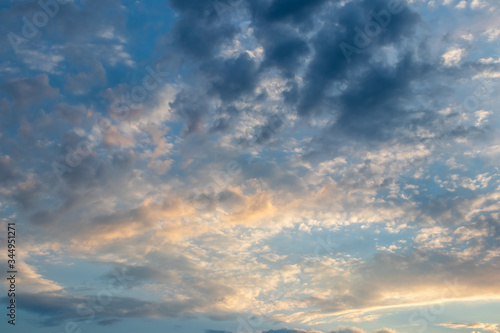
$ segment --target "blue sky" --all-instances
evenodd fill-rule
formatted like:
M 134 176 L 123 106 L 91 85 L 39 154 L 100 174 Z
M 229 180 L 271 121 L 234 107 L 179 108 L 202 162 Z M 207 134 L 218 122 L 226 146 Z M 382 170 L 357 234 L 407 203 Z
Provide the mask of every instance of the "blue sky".
M 22 332 L 337 333 L 466 332 L 499 333 L 500 298 L 500 204 L 500 119 L 498 115 L 500 80 L 500 4 L 494 0 L 218 0 L 214 1 L 14 0 L 0 3 L 0 205 L 2 228 L 16 222 L 17 314 L 15 328 L 2 319 L 2 330 Z M 7 279 L 2 279 L 2 304 L 9 304 Z M 2 248 L 7 250 L 7 233 L 1 233 Z M 7 257 L 0 264 L 2 273 L 7 270 Z

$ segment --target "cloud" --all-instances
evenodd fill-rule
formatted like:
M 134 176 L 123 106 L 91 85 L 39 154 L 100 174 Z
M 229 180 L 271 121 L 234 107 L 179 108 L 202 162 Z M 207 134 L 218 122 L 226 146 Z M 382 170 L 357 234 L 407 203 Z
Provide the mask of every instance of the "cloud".
M 247 53 L 243 53 L 235 59 L 229 59 L 223 60 L 219 59 L 215 59 L 207 63 L 204 63 L 202 69 L 211 79 L 211 89 L 218 94 L 223 102 L 233 101 L 240 98 L 246 94 L 251 93 L 256 88 L 257 78 L 256 66 L 251 57 Z
M 174 101 L 170 105 L 185 121 L 186 127 L 183 134 L 187 135 L 200 132 L 202 127 L 203 121 L 205 117 L 205 114 L 208 108 L 208 103 L 206 99 L 195 92 L 189 92 L 185 90 L 181 90 L 176 96 Z M 195 93 L 198 96 L 194 96 Z
M 382 328 L 384 329 L 380 329 L 376 331 L 374 332 L 376 333 L 397 333 L 397 331 L 389 328 Z
M 87 117 L 89 110 L 82 104 L 76 105 L 72 105 L 65 103 L 59 103 L 54 106 L 54 110 L 61 118 L 66 120 L 70 122 L 74 125 L 79 125 L 81 121 Z
M 393 311 L 454 301 L 460 306 L 471 300 L 497 300 L 500 295 L 498 253 L 499 224 L 498 153 L 500 146 L 495 131 L 498 102 L 490 81 L 498 72 L 498 59 L 491 54 L 491 42 L 499 36 L 494 28 L 496 9 L 484 1 L 464 4 L 481 11 L 481 15 L 467 15 L 468 9 L 418 7 L 419 2 L 402 2 L 401 12 L 390 14 L 390 22 L 383 23 L 390 1 L 283 0 L 229 1 L 231 15 L 220 15 L 216 1 L 173 0 L 168 5 L 91 0 L 60 6 L 60 11 L 16 57 L 10 48 L 0 48 L 6 59 L 0 66 L 6 78 L 1 86 L 0 209 L 24 225 L 23 237 L 30 263 L 23 266 L 32 289 L 23 301 L 31 313 L 40 316 L 42 324 L 53 325 L 77 317 L 74 311 L 113 279 L 112 267 L 126 272 L 133 283 L 95 318 L 97 325 L 113 325 L 126 318 L 214 318 L 234 321 L 243 314 L 265 312 L 271 321 L 284 321 L 290 328 L 267 331 L 273 333 L 308 333 L 294 325 L 325 325 L 335 315 L 339 322 L 361 323 L 373 329 L 383 310 Z M 129 117 L 120 119 L 111 113 L 110 101 L 138 90 L 149 66 L 163 73 L 157 90 L 148 91 L 148 98 L 132 107 Z M 39 268 L 62 261 L 92 266 L 89 287 L 79 289 L 68 275 L 47 278 Z M 110 119 L 101 141 L 57 179 L 51 166 L 54 161 L 68 166 L 66 157 L 99 128 L 99 119 Z M 4 36 L 39 9 L 35 1 L 15 1 L 0 12 Z M 364 332 L 357 328 L 340 327 L 332 332 Z M 433 24 L 443 12 L 453 19 Z M 351 54 L 343 52 L 342 42 L 355 47 Z M 283 290 L 283 299 L 275 300 L 271 294 Z M 376 333 L 395 333 L 387 327 Z M 465 102 L 476 103 L 472 111 Z
M 439 325 L 455 329 L 460 329 L 464 328 L 471 329 L 480 329 L 484 331 L 489 332 L 498 333 L 499 331 L 499 324 L 495 324 L 476 322 L 472 322 L 474 323 L 444 323 Z
M 311 331 L 300 329 L 294 329 L 282 328 L 284 329 L 272 330 L 264 331 L 261 333 L 321 333 L 320 331 L 312 330 Z
M 222 43 L 230 41 L 239 30 L 237 26 L 225 20 L 221 20 L 215 7 L 212 2 L 208 2 L 201 4 L 193 0 L 186 1 L 178 0 L 174 0 L 170 2 L 172 6 L 180 15 L 180 19 L 175 23 L 172 34 L 175 47 L 185 54 L 195 58 L 204 58 L 209 57 L 215 53 Z
M 49 82 L 49 78 L 47 74 L 40 74 L 30 78 L 9 80 L 1 85 L 2 89 L 10 95 L 14 101 L 16 108 L 21 109 L 25 108 L 40 101 L 53 98 L 57 96 L 59 92 L 59 89 L 52 87 Z
M 107 81 L 106 72 L 102 64 L 96 61 L 96 62 L 92 64 L 90 71 L 83 71 L 76 74 L 66 74 L 65 76 L 67 84 L 67 89 L 76 95 L 80 95 L 88 93 L 93 87 L 104 85 Z
M 63 291 L 63 286 L 56 282 L 46 278 L 37 272 L 37 268 L 32 265 L 27 264 L 24 259 L 17 258 L 16 263 L 16 267 L 18 271 L 22 270 L 23 274 L 21 276 L 17 276 L 16 283 L 21 283 L 26 286 L 23 291 L 25 293 L 46 293 L 51 294 Z M 4 280 L 6 281 L 2 281 L 5 286 L 9 285 L 8 280 Z M 4 267 L 7 272 L 6 264 Z
M 333 333 L 365 333 L 365 331 L 361 329 L 354 327 L 344 327 L 330 332 Z
M 136 299 L 114 295 L 106 289 L 106 295 L 110 293 L 111 297 L 106 299 L 105 304 L 96 300 L 96 296 L 92 295 L 85 297 L 72 297 L 64 295 L 42 294 L 24 293 L 18 296 L 19 302 L 23 302 L 25 310 L 41 316 L 44 321 L 44 326 L 55 326 L 60 325 L 70 320 L 74 321 L 79 320 L 96 320 L 103 325 L 111 325 L 120 321 L 114 318 L 132 317 L 137 318 L 172 317 L 176 317 L 192 308 L 194 304 L 190 301 L 154 302 L 148 302 Z M 101 311 L 96 310 L 98 307 Z
M 456 66 L 466 54 L 466 50 L 462 48 L 451 48 L 445 52 L 442 56 L 442 60 L 443 60 L 445 66 L 451 67 L 452 66 Z
M 100 320 L 98 323 L 99 325 L 106 326 L 112 325 L 116 323 L 120 322 L 124 319 L 106 319 L 104 320 Z
M 16 168 L 14 162 L 10 157 L 11 156 L 5 155 L 7 156 L 0 156 L 0 183 L 3 185 L 10 184 L 16 181 L 16 180 L 20 180 L 22 176 L 21 172 Z

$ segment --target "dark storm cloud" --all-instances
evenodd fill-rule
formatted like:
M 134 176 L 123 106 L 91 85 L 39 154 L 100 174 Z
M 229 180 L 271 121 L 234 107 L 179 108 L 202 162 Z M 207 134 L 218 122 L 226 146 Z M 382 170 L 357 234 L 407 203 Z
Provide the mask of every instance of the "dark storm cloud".
M 174 46 L 187 55 L 196 58 L 204 58 L 211 57 L 223 42 L 229 42 L 239 30 L 239 28 L 226 20 L 222 20 L 218 14 L 212 1 L 180 0 L 170 0 L 172 6 L 181 16 L 174 26 L 172 35 Z
M 261 37 L 265 54 L 264 60 L 262 64 L 263 69 L 270 67 L 275 67 L 281 70 L 284 76 L 288 78 L 293 78 L 297 71 L 301 67 L 304 57 L 309 54 L 310 50 L 308 43 L 289 27 L 285 28 L 281 26 L 277 27 L 272 26 L 270 29 L 259 29 L 256 34 L 257 38 Z
M 183 17 L 180 22 L 176 24 L 175 43 L 182 51 L 191 56 L 199 58 L 203 58 L 204 56 L 213 54 L 220 43 L 231 40 L 237 30 L 233 26 L 223 26 L 217 25 L 214 27 L 210 25 L 208 27 L 203 25 L 203 23 L 194 18 L 189 19 Z
M 27 107 L 42 100 L 54 98 L 58 95 L 59 91 L 57 88 L 53 88 L 49 82 L 48 74 L 40 74 L 34 77 L 22 79 L 16 79 L 5 82 L 2 85 L 2 90 L 9 94 L 15 103 L 15 107 L 19 109 Z
M 407 42 L 415 38 L 415 31 L 421 17 L 404 2 L 384 0 L 370 1 L 353 1 L 341 6 L 337 1 L 252 1 L 240 7 L 248 9 L 252 19 L 250 25 L 254 30 L 254 35 L 264 50 L 264 57 L 258 68 L 255 60 L 244 52 L 235 58 L 223 59 L 215 56 L 215 50 L 227 34 L 218 32 L 212 27 L 210 33 L 197 26 L 183 27 L 184 20 L 199 21 L 207 26 L 229 26 L 227 22 L 215 16 L 213 6 L 188 2 L 172 1 L 173 5 L 181 15 L 177 29 L 187 29 L 203 41 L 192 40 L 189 34 L 175 45 L 187 55 L 194 55 L 200 65 L 198 74 L 202 77 L 201 91 L 197 91 L 195 98 L 185 91 L 180 92 L 172 106 L 187 122 L 186 134 L 197 132 L 202 126 L 208 108 L 204 105 L 196 105 L 205 93 L 208 97 L 214 94 L 226 103 L 234 102 L 253 94 L 262 73 L 276 68 L 287 81 L 287 89 L 283 93 L 284 101 L 303 117 L 312 117 L 326 112 L 338 121 L 322 135 L 324 138 L 335 133 L 370 139 L 382 140 L 393 134 L 391 130 L 399 126 L 408 124 L 410 115 L 404 107 L 410 103 L 414 94 L 413 85 L 427 80 L 439 64 L 421 61 L 425 46 L 417 56 L 414 49 L 408 49 Z M 394 65 L 373 58 L 375 54 L 387 46 L 393 47 L 399 52 Z M 211 127 L 211 133 L 227 130 L 233 120 L 221 119 Z M 377 34 L 366 33 L 366 27 L 379 20 L 386 22 Z M 341 47 L 342 42 L 356 47 L 358 51 L 347 56 Z M 360 34 L 367 38 L 367 45 L 362 47 L 358 43 Z M 210 46 L 202 46 L 205 40 L 213 40 Z M 295 80 L 297 76 L 303 77 L 301 85 Z M 388 8 L 398 8 L 392 15 Z M 312 27 L 320 27 L 316 33 Z M 382 16 L 390 14 L 390 19 Z M 307 62 L 306 57 L 312 55 Z
M 354 46 L 358 34 L 355 29 L 364 30 L 366 24 L 374 19 L 369 15 L 372 10 L 379 11 L 387 8 L 388 1 L 356 1 L 348 3 L 334 14 L 333 20 L 326 20 L 324 26 L 313 39 L 312 43 L 316 52 L 307 69 L 304 87 L 301 92 L 301 98 L 298 107 L 299 115 L 310 115 L 321 111 L 322 107 L 328 106 L 327 90 L 335 83 L 357 84 L 359 78 L 363 81 L 363 76 L 359 77 L 355 76 L 367 66 L 371 67 L 365 75 L 370 75 L 371 71 L 379 69 L 380 64 L 369 65 L 370 56 L 382 46 L 391 45 L 399 47 L 398 43 L 406 38 L 412 37 L 414 29 L 420 17 L 409 8 L 405 8 L 402 12 L 396 15 L 392 15 L 390 23 L 374 37 L 369 37 L 369 44 L 357 54 L 352 55 L 352 60 L 349 64 L 340 46 L 344 42 Z M 351 83 L 349 75 L 354 75 Z
M 354 85 L 336 100 L 339 106 L 340 114 L 332 131 L 342 131 L 349 134 L 362 135 L 369 138 L 384 138 L 387 134 L 382 131 L 387 128 L 391 129 L 408 122 L 411 115 L 405 104 L 413 93 L 411 84 L 429 78 L 433 68 L 426 64 L 419 64 L 412 55 L 407 55 L 396 64 L 394 68 L 378 65 L 370 68 L 364 77 L 358 79 Z
M 304 33 L 310 30 L 314 23 L 313 18 L 321 9 L 321 5 L 327 2 L 323 0 L 307 1 L 253 1 L 249 2 L 248 7 L 252 16 L 252 20 L 251 25 L 254 30 L 254 35 L 262 46 L 264 50 L 264 58 L 260 68 L 261 71 L 277 68 L 285 78 L 292 79 L 297 75 L 303 66 L 305 57 L 310 54 L 311 48 L 307 39 Z
M 238 58 L 225 60 L 219 59 L 215 59 L 207 63 L 202 66 L 202 71 L 205 72 L 211 83 L 211 90 L 218 94 L 223 102 L 228 102 L 233 101 L 245 95 L 253 92 L 257 84 L 257 73 L 255 63 L 247 53 L 242 53 Z
M 274 0 L 272 1 L 261 0 L 257 1 L 249 1 L 249 6 L 255 19 L 265 23 L 277 23 L 282 22 L 295 24 L 299 24 L 304 22 L 311 18 L 315 14 L 322 4 L 326 3 L 328 0 L 313 0 L 309 1 L 293 0 Z
M 20 168 L 18 168 L 13 160 L 8 156 L 0 156 L 0 188 L 10 189 L 7 191 L 1 191 L 0 197 L 4 200 L 13 202 L 18 205 L 21 209 L 26 210 L 33 208 L 37 202 L 37 200 L 42 191 L 42 184 L 34 178 L 22 172 Z
M 249 2 L 249 6 L 252 17 L 252 26 L 255 30 L 254 34 L 257 39 L 264 48 L 264 60 L 262 64 L 263 69 L 274 67 L 282 71 L 283 75 L 288 78 L 292 78 L 298 71 L 301 67 L 305 56 L 309 54 L 310 48 L 303 32 L 309 30 L 312 26 L 314 14 L 318 13 L 323 3 L 328 2 L 323 0 L 305 1 L 279 1 L 255 1 Z

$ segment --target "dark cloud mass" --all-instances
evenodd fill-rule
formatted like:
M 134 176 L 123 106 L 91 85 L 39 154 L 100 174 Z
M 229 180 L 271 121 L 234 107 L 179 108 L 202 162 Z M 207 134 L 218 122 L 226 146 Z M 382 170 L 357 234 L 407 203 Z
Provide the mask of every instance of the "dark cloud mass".
M 256 66 L 254 62 L 248 54 L 244 53 L 235 59 L 226 60 L 216 59 L 203 65 L 202 69 L 206 74 L 208 79 L 211 83 L 212 88 L 220 97 L 222 101 L 227 102 L 233 101 L 241 97 L 246 94 L 252 93 L 255 88 L 257 83 Z

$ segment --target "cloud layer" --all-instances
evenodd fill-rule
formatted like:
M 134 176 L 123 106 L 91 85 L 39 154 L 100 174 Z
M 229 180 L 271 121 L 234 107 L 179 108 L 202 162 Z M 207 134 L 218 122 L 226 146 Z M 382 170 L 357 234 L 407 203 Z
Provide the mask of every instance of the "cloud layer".
M 250 329 L 268 333 L 367 332 L 386 333 L 418 331 L 424 327 L 440 332 L 458 328 L 498 333 L 491 310 L 500 300 L 499 147 L 498 99 L 500 64 L 498 60 L 498 4 L 492 0 L 471 1 L 321 0 L 302 1 L 266 0 L 171 1 L 163 3 L 88 0 L 59 2 L 15 1 L 1 5 L 0 83 L 0 193 L 3 224 L 16 221 L 22 238 L 18 263 L 23 291 L 20 297 L 28 331 L 73 325 L 89 325 L 98 332 L 105 328 L 127 331 L 136 320 L 145 319 L 153 332 L 156 319 L 175 330 L 219 333 Z M 487 310 L 462 314 L 467 305 Z M 446 307 L 446 316 L 431 311 Z

